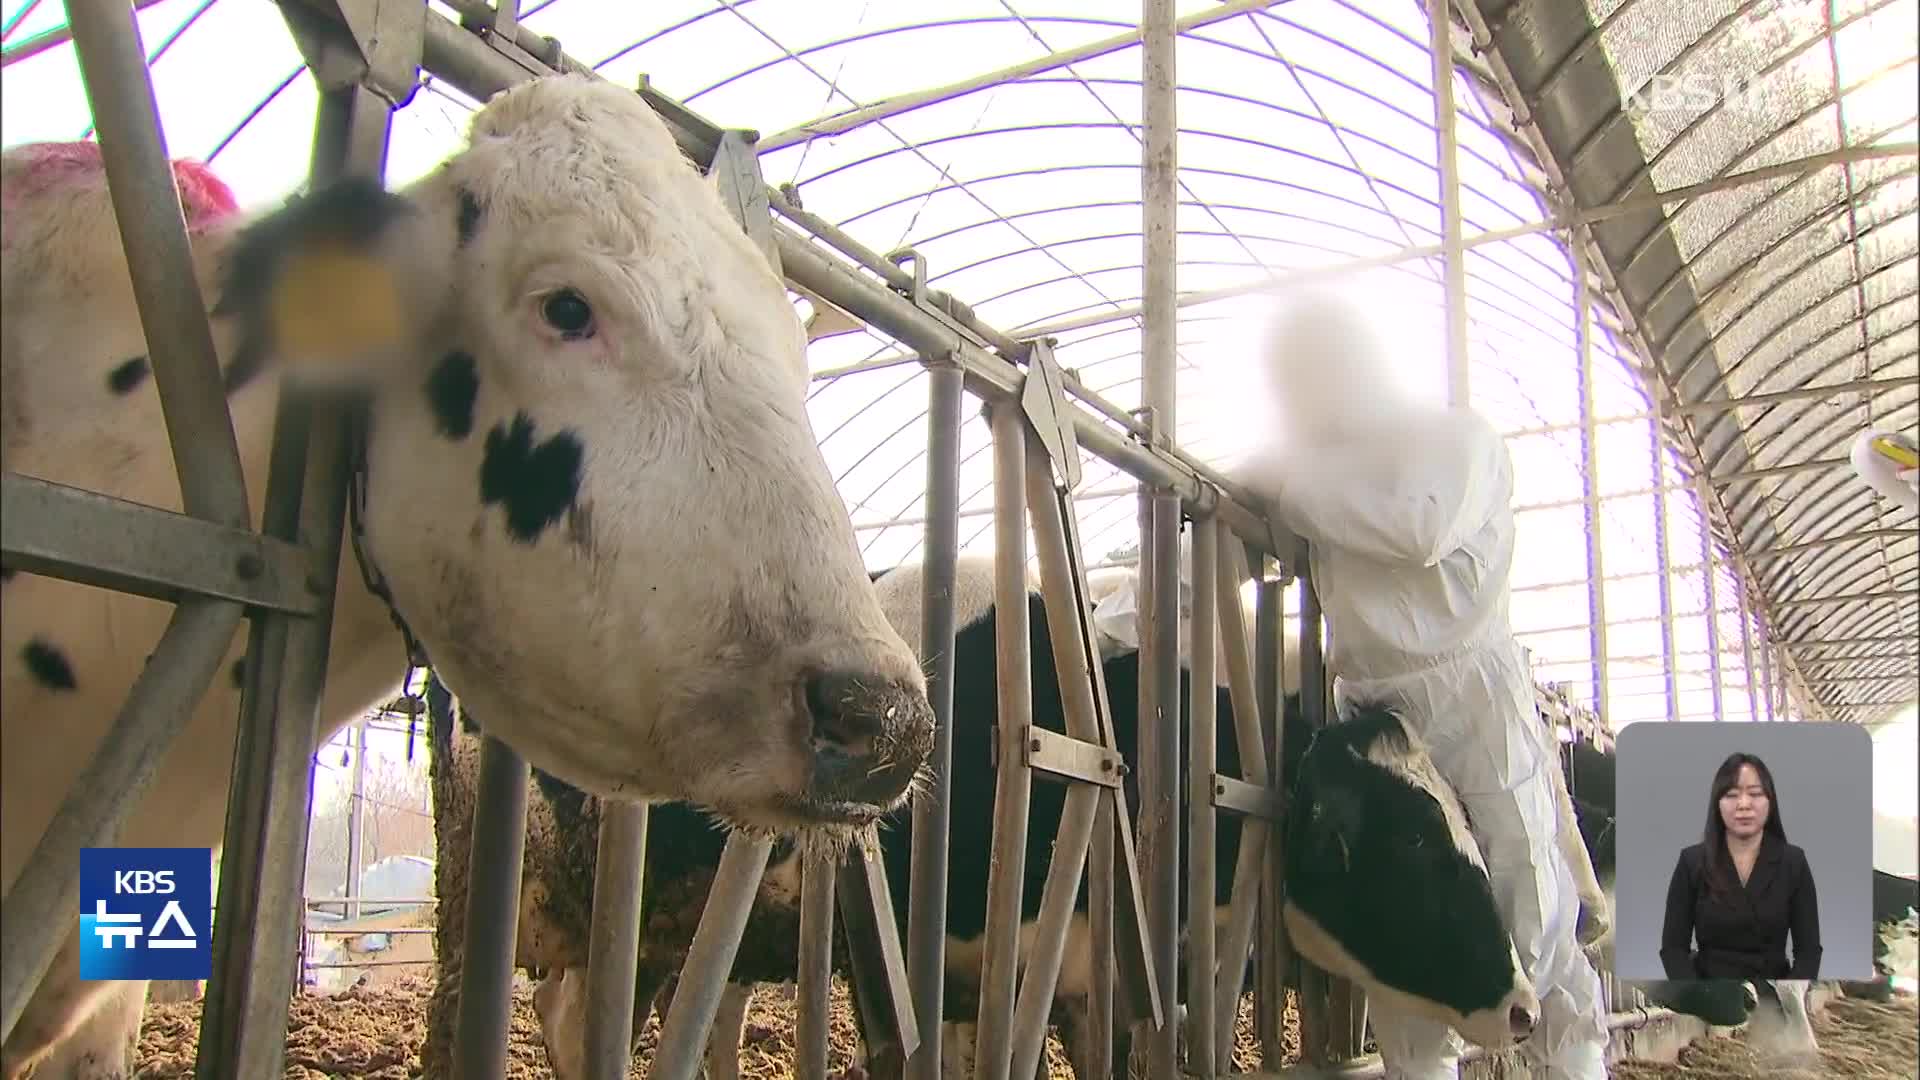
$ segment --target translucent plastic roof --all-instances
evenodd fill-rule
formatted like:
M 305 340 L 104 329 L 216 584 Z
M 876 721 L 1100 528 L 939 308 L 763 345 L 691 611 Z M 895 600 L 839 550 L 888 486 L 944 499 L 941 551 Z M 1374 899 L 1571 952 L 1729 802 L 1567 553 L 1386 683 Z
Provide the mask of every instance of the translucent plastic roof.
M 1121 408 L 1139 405 L 1141 354 L 1141 58 L 1133 5 L 1112 0 L 731 0 L 527 0 L 520 21 L 617 83 L 650 82 L 717 123 L 760 131 L 764 176 L 875 251 L 911 246 L 925 258 L 930 284 L 970 304 L 985 322 L 1016 337 L 1055 336 L 1060 362 Z M 1204 460 L 1227 463 L 1245 444 L 1222 373 L 1244 359 L 1259 301 L 1248 294 L 1273 276 L 1376 258 L 1441 239 L 1428 29 L 1421 3 L 1306 0 L 1267 4 L 1184 2 L 1178 58 L 1179 442 Z M 1730 560 L 1704 544 L 1689 460 L 1660 445 L 1616 300 L 1595 286 L 1594 372 L 1596 432 L 1612 722 L 1713 716 L 1703 563 L 1712 566 L 1723 715 L 1739 720 L 1768 713 L 1753 697 Z M 1592 699 L 1573 274 L 1562 238 L 1540 231 L 1470 249 L 1467 260 L 1473 403 L 1512 438 L 1520 511 L 1513 615 L 1542 677 Z M 1770 331 L 1853 273 L 1849 259 L 1827 260 L 1850 179 L 1861 219 L 1886 225 L 1860 242 L 1874 345 L 1823 345 L 1844 371 L 1913 372 L 1912 158 L 1827 170 L 1762 210 L 1705 197 L 1676 210 L 1672 240 L 1695 263 L 1665 295 L 1718 298 L 1690 321 L 1722 338 L 1706 354 L 1734 393 L 1807 381 L 1774 369 L 1848 317 L 1845 296 L 1785 336 Z M 303 181 L 317 93 L 274 5 L 223 0 L 159 0 L 140 14 L 171 152 L 209 159 L 249 204 L 277 199 Z M 812 415 L 872 568 L 919 557 L 926 471 L 925 374 L 889 339 L 862 326 L 814 341 Z M 1540 164 L 1474 78 L 1456 79 L 1461 206 L 1467 236 L 1543 220 Z M 4 141 L 80 137 L 91 132 L 71 47 L 61 43 L 14 61 L 14 51 L 64 18 L 58 4 L 17 0 L 5 21 Z M 1747 483 L 1724 490 L 1746 549 L 1902 519 L 1874 509 L 1864 488 L 1837 472 Z M 1407 340 L 1408 376 L 1436 395 L 1444 385 L 1441 263 L 1410 257 L 1372 274 L 1384 319 Z M 1631 0 L 1593 13 L 1611 21 L 1602 47 L 1581 54 L 1642 79 L 1703 36 L 1711 5 Z M 1715 148 L 1658 113 L 1622 126 L 1655 162 L 1646 181 L 1663 188 L 1824 148 L 1834 139 L 1830 109 L 1826 130 L 1752 154 Z M 1794 426 L 1818 401 L 1738 413 L 1740 452 L 1715 473 L 1837 453 L 1862 417 Z M 395 122 L 389 180 L 412 180 L 458 146 L 471 100 L 429 78 Z M 1908 19 L 1899 34 L 1859 24 L 1871 48 L 1846 60 L 1863 72 L 1906 56 L 1905 134 L 1865 103 L 1895 96 L 1873 83 L 1849 99 L 1849 123 L 1874 138 L 1912 139 L 1912 1 L 1879 4 L 1871 18 Z M 1132 482 L 1089 454 L 1079 490 L 1081 530 L 1093 560 L 1133 548 L 1138 534 Z M 992 544 L 988 429 L 970 407 L 961 442 L 962 544 L 973 551 Z M 969 87 L 861 124 L 822 126 L 838 116 L 968 79 Z M 1862 608 L 1846 634 L 1912 633 L 1913 606 Z M 1786 602 L 1815 560 L 1755 565 L 1772 602 Z M 1778 507 L 1810 484 L 1858 514 L 1821 509 L 1796 525 Z M 1805 620 L 1778 609 L 1789 642 L 1812 642 L 1836 609 L 1810 608 Z M 1911 580 L 1912 543 L 1883 544 L 1888 571 L 1858 588 Z M 1877 398 L 1875 421 L 1913 426 L 1912 393 Z M 1806 283 L 1755 318 L 1744 307 L 1805 267 Z M 1755 71 L 1765 60 L 1751 49 L 1713 54 L 1711 70 Z M 1824 705 L 1905 696 L 1813 686 Z M 1640 286 L 1624 250 L 1606 252 L 1631 299 Z M 1783 180 L 1728 193 L 1749 203 L 1787 185 Z M 1669 551 L 1670 589 L 1661 589 L 1660 540 Z M 1720 138 L 1760 138 L 1754 119 Z M 1677 670 L 1671 710 L 1664 675 L 1669 653 Z M 1794 27 L 1796 4 L 1765 5 Z M 1516 31 L 1499 48 L 1530 47 Z M 1789 435 L 1819 454 L 1790 452 Z
M 1656 365 L 1686 415 L 1678 433 L 1692 475 L 1705 468 L 1731 526 L 1717 529 L 1754 569 L 1778 640 L 1785 642 L 1811 695 L 1835 718 L 1868 719 L 1915 695 L 1920 615 L 1920 539 L 1913 514 L 1873 494 L 1845 460 L 1850 445 L 1864 429 L 1912 433 L 1920 416 L 1920 219 L 1916 219 L 1919 7 L 1914 0 L 1850 0 L 1749 4 L 1687 0 L 1606 0 L 1585 15 L 1562 4 L 1485 0 L 1479 7 L 1519 92 L 1533 103 L 1543 140 L 1583 207 L 1668 191 L 1788 161 L 1876 146 L 1904 148 L 1667 202 L 1666 208 L 1599 222 L 1594 238 Z M 1602 78 L 1625 91 L 1610 98 L 1590 92 Z M 1762 394 L 1758 404 L 1733 409 L 1724 402 Z

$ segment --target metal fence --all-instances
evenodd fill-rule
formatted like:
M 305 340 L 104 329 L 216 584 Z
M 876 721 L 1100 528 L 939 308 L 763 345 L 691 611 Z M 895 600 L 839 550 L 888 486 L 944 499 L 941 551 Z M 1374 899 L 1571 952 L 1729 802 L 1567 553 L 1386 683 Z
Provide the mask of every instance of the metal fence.
M 1215 960 L 1252 954 L 1259 1031 L 1270 1061 L 1279 1061 L 1287 951 L 1278 915 L 1281 589 L 1299 587 L 1306 714 L 1317 727 L 1328 713 L 1317 606 L 1298 540 L 1262 516 L 1232 484 L 1174 447 L 1174 3 L 1144 0 L 1145 409 L 1129 415 L 1062 373 L 1048 340 L 1012 340 L 927 284 L 925 262 L 911 251 L 875 253 L 761 181 L 751 132 L 724 130 L 642 85 L 688 155 L 718 175 L 745 228 L 792 285 L 895 338 L 931 371 L 924 638 L 929 655 L 951 657 L 961 391 L 988 404 L 993 432 L 1001 746 L 1027 748 L 1000 758 L 976 1077 L 1030 1076 L 1041 1053 L 1074 894 L 1086 875 L 1094 934 L 1093 1046 L 1103 1053 L 1115 1024 L 1132 1024 L 1153 1077 L 1223 1072 L 1246 965 Z M 261 533 L 249 530 L 235 444 L 181 219 L 139 34 L 126 0 L 72 0 L 68 8 L 184 494 L 184 515 L 125 505 L 7 473 L 8 565 L 170 600 L 175 616 L 102 747 L 8 896 L 0 1002 L 10 1032 L 74 916 L 73 849 L 108 843 L 204 691 L 243 616 L 250 620 L 247 673 L 218 898 L 221 913 L 196 1074 L 206 1080 L 279 1076 L 297 964 L 284 945 L 300 933 L 310 777 L 348 478 L 342 416 L 290 400 L 280 407 Z M 516 1 L 452 0 L 459 24 L 418 3 L 279 0 L 321 90 L 312 179 L 384 174 L 390 111 L 409 97 L 423 68 L 477 100 L 546 72 L 588 69 L 518 24 Z M 939 797 L 918 802 L 914 817 L 915 887 L 903 946 L 871 832 L 841 865 L 808 862 L 803 887 L 798 1075 L 824 1080 L 829 924 L 836 909 L 850 937 L 853 979 L 874 1060 L 928 1080 L 940 1071 L 949 744 L 943 734 L 932 763 Z M 1140 482 L 1144 628 L 1139 837 L 1116 780 L 1074 764 L 1116 756 L 1069 482 L 1083 450 L 1112 462 Z M 508 745 L 487 740 L 476 807 L 470 903 L 454 1067 L 463 1078 L 503 1074 L 528 767 Z M 628 1075 L 646 808 L 610 807 L 601 830 L 591 938 L 588 1071 L 600 1080 Z M 653 1060 L 656 1077 L 693 1077 L 772 842 L 742 834 L 729 841 Z M 1189 815 L 1179 816 L 1178 541 L 1184 519 L 1192 526 L 1193 670 L 1209 671 L 1224 648 L 1245 776 L 1218 775 L 1211 738 L 1191 739 Z M 1453 394 L 1465 400 L 1466 345 L 1448 19 L 1434 26 Z M 1248 818 L 1226 933 L 1196 932 L 1187 945 L 1189 1039 L 1184 1063 L 1176 1060 L 1177 893 L 1185 884 L 1197 912 L 1212 906 L 1214 814 Z M 1016 979 L 1026 797 L 1036 781 L 1070 785 L 1033 949 Z M 1066 736 L 1031 730 L 1025 603 L 1027 525 L 1032 527 L 1070 728 Z M 1358 1056 L 1365 1027 L 1361 996 L 1305 966 L 1300 1002 L 1309 1060 L 1321 1065 Z M 934 668 L 931 691 L 943 732 L 951 716 L 951 666 Z M 1196 731 L 1214 724 L 1212 685 L 1196 678 L 1191 709 Z M 1254 641 L 1246 641 L 1239 586 L 1259 581 Z M 35 517 L 41 548 L 15 544 L 15 512 Z M 1192 852 L 1187 883 L 1177 876 L 1181 844 Z M 1582 318 L 1582 385 L 1591 381 Z

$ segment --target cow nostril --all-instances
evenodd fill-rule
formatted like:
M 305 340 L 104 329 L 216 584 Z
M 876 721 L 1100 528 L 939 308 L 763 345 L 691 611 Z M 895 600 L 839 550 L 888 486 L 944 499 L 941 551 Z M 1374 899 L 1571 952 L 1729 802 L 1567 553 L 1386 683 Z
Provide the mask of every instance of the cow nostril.
M 1509 1018 L 1511 1031 L 1518 1038 L 1523 1039 L 1531 1034 L 1535 1025 L 1535 1017 L 1525 1006 L 1515 1005 L 1510 1008 Z
M 860 679 L 843 673 L 826 673 L 808 677 L 804 691 L 814 741 L 818 746 L 856 757 L 867 755 L 880 728 L 880 718 L 861 706 Z

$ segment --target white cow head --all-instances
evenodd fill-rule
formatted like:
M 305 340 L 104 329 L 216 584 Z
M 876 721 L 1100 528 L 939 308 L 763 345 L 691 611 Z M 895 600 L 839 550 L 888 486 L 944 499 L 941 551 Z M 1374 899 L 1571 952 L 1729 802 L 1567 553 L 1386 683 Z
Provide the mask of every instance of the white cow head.
M 918 661 L 880 611 L 805 411 L 805 339 L 777 275 L 638 95 L 588 77 L 550 77 L 504 91 L 473 117 L 468 146 L 427 177 L 395 194 L 365 180 L 337 182 L 245 224 L 217 224 L 197 241 L 197 255 L 221 266 L 215 308 L 230 389 L 286 373 L 295 387 L 348 387 L 369 402 L 364 552 L 388 582 L 396 607 L 475 719 L 538 766 L 594 793 L 698 801 L 740 825 L 861 824 L 900 804 L 931 746 L 932 718 Z M 110 218 L 103 185 L 93 184 L 96 216 Z M 89 242 L 119 248 L 110 225 Z M 58 230 L 41 230 L 38 243 L 62 243 Z M 65 312 L 43 313 L 56 331 Z M 361 587 L 350 565 L 343 588 Z

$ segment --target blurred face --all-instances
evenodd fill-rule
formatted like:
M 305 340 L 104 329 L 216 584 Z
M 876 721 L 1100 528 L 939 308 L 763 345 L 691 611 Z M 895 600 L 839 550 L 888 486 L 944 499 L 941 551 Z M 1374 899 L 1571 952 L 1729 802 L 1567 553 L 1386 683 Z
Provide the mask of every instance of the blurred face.
M 1750 765 L 1742 765 L 1733 786 L 1723 793 L 1719 801 L 1719 811 L 1729 836 L 1738 839 L 1752 839 L 1760 834 L 1770 812 L 1770 802 L 1757 771 Z

